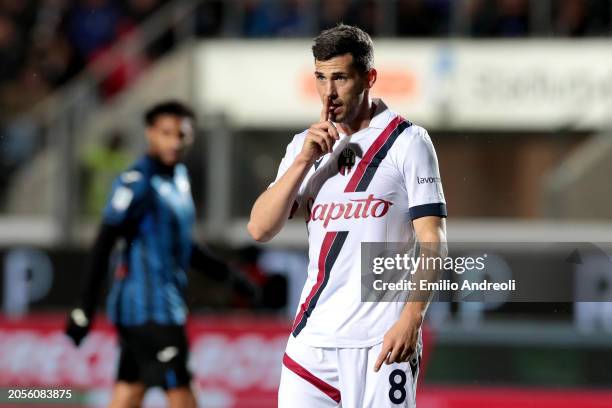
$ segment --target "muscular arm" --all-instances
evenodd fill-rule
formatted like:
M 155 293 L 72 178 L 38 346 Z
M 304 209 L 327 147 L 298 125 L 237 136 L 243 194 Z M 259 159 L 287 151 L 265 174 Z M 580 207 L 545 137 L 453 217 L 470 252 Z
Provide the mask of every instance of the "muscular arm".
M 313 124 L 309 129 L 300 152 L 281 178 L 272 186 L 259 196 L 252 209 L 250 219 L 247 228 L 251 236 L 257 241 L 266 242 L 272 239 L 283 227 L 290 214 L 301 184 L 313 163 L 325 154 L 331 152 L 335 143 L 339 138 L 338 132 L 334 125 L 329 119 L 329 98 L 325 96 L 319 123 Z
M 300 186 L 313 162 L 302 156 L 298 156 L 282 177 L 272 186 L 260 195 L 253 206 L 247 228 L 251 236 L 257 241 L 262 242 L 266 242 L 273 238 L 283 227 L 289 216 Z
M 424 292 L 418 290 L 410 293 L 408 300 L 398 320 L 385 335 L 382 348 L 373 370 L 378 371 L 383 363 L 389 364 L 407 361 L 415 353 L 420 330 L 423 323 L 426 311 L 433 296 L 433 292 Z M 413 220 L 413 226 L 421 248 L 421 253 L 426 257 L 443 257 L 447 255 L 445 219 L 437 216 L 426 216 Z M 439 271 L 431 270 L 419 270 L 414 274 L 413 281 L 424 279 L 431 281 L 437 280 Z
M 445 219 L 435 216 L 427 216 L 413 220 L 413 226 L 419 242 L 421 246 L 421 253 L 426 256 L 435 257 L 446 257 L 448 253 L 446 243 L 446 224 Z M 414 319 L 422 324 L 427 309 L 434 293 L 425 293 L 417 291 L 412 294 L 402 312 L 402 318 Z M 437 280 L 439 271 L 419 271 L 420 275 L 417 279 L 426 279 L 432 281 Z

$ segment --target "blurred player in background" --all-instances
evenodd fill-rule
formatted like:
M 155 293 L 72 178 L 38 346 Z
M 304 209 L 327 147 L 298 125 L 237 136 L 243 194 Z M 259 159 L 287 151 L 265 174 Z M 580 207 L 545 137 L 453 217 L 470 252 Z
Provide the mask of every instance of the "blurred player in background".
M 369 35 L 356 27 L 341 25 L 323 32 L 315 39 L 313 47 L 316 87 L 323 105 L 319 121 L 293 138 L 280 165 L 276 180 L 254 203 L 248 229 L 257 241 L 267 241 L 277 234 L 299 208 L 304 210 L 308 229 L 309 259 L 308 275 L 284 357 L 279 392 L 279 408 L 338 407 L 414 407 L 418 367 L 422 350 L 421 329 L 429 299 L 388 302 L 361 302 L 361 283 L 360 246 L 362 241 L 377 242 L 434 243 L 444 247 L 446 207 L 434 148 L 426 130 L 407 121 L 389 109 L 382 100 L 369 97 L 378 73 L 373 67 L 373 45 Z
M 92 251 L 91 265 L 85 280 L 78 306 L 70 313 L 66 332 L 78 346 L 90 329 L 102 283 L 108 271 L 112 250 L 118 242 L 121 246 L 120 257 L 115 268 L 114 280 L 108 299 L 108 315 L 118 329 L 121 351 L 116 384 L 114 388 L 111 407 L 136 407 L 140 405 L 147 387 L 160 386 L 165 390 L 171 407 L 189 408 L 197 405 L 190 385 L 191 375 L 187 367 L 188 345 L 184 327 L 187 315 L 185 296 L 189 266 L 220 280 L 232 279 L 233 288 L 252 298 L 256 293 L 255 288 L 239 274 L 234 272 L 204 249 L 195 244 L 191 238 L 195 215 L 187 169 L 180 161 L 194 138 L 194 114 L 190 108 L 176 101 L 167 101 L 151 107 L 145 114 L 146 136 L 148 144 L 148 152 L 114 182 L 110 199 L 104 210 L 102 224 Z

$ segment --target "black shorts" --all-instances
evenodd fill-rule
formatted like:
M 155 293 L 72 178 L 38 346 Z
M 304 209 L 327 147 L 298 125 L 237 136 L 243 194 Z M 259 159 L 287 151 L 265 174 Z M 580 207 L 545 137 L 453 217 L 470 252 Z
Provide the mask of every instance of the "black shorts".
M 140 382 L 149 387 L 159 386 L 166 390 L 190 385 L 191 375 L 187 367 L 188 355 L 188 345 L 184 326 L 166 326 L 155 324 L 147 324 L 142 326 L 124 327 L 117 327 L 119 334 L 120 345 L 121 351 L 117 376 L 117 381 L 122 381 L 130 383 Z

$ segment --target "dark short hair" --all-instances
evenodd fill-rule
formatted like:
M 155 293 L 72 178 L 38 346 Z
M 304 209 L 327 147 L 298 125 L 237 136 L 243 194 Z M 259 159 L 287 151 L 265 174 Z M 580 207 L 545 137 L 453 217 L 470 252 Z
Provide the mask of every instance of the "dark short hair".
M 144 121 L 146 126 L 152 126 L 160 115 L 172 115 L 183 118 L 188 118 L 195 121 L 195 115 L 192 109 L 182 102 L 174 100 L 168 100 L 156 104 L 150 107 L 144 114 Z
M 364 73 L 370 70 L 373 66 L 373 42 L 369 35 L 364 31 L 357 27 L 343 24 L 340 24 L 322 32 L 315 38 L 312 50 L 315 60 L 325 61 L 348 53 L 352 55 L 355 68 Z

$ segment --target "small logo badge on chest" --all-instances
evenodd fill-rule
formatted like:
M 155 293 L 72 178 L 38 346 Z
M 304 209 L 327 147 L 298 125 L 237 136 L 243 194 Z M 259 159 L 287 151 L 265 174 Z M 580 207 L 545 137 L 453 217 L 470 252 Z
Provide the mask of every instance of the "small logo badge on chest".
M 338 158 L 338 170 L 340 174 L 345 175 L 351 172 L 352 167 L 355 165 L 355 161 L 356 153 L 352 148 L 348 147 L 344 148 Z

